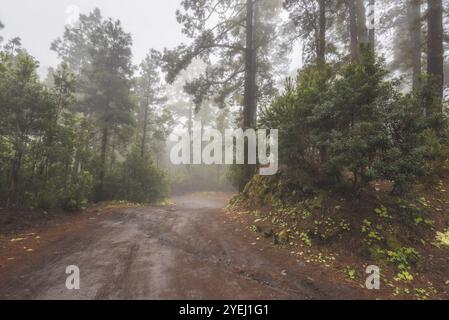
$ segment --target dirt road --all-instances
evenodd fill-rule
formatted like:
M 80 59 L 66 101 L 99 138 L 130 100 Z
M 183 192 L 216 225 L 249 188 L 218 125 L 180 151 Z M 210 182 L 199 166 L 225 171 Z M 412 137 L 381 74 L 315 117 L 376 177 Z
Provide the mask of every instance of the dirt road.
M 290 256 L 286 251 L 274 246 L 268 241 L 253 242 L 255 236 L 236 223 L 229 220 L 222 210 L 228 199 L 225 195 L 193 195 L 174 198 L 175 206 L 156 208 L 151 207 L 126 209 L 103 215 L 75 234 L 70 235 L 41 251 L 37 258 L 23 266 L 19 266 L 0 277 L 0 299 L 313 299 L 356 298 L 356 292 L 349 288 L 334 284 L 321 272 Z M 65 285 L 66 277 L 65 270 L 68 265 L 78 265 L 81 275 L 81 290 L 68 290 Z

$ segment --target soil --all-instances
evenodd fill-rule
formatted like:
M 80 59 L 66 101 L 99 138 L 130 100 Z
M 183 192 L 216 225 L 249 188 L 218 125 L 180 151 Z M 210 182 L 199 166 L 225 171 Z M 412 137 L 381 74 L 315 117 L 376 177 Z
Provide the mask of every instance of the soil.
M 373 298 L 381 299 L 449 299 L 449 247 L 437 240 L 437 234 L 447 232 L 449 228 L 449 175 L 440 175 L 438 181 L 420 185 L 407 196 L 400 197 L 391 194 L 392 184 L 386 181 L 375 182 L 371 188 L 356 196 L 349 194 L 325 192 L 306 195 L 287 189 L 279 191 L 279 181 L 274 178 L 255 178 L 243 194 L 233 199 L 228 209 L 233 218 L 254 233 L 255 237 L 264 238 L 277 244 L 316 268 L 333 275 L 333 282 L 344 284 L 354 288 L 364 288 L 367 277 L 366 270 L 368 266 L 379 266 L 381 274 L 381 288 L 370 293 Z
M 36 212 L 32 210 L 19 212 L 1 211 L 0 266 L 0 299 L 222 299 L 356 299 L 377 298 L 372 292 L 343 283 L 333 272 L 307 264 L 301 258 L 263 238 L 259 238 L 223 209 L 231 198 L 230 194 L 204 193 L 187 195 L 173 198 L 174 205 L 159 207 L 151 207 L 99 204 L 82 213 L 74 214 Z M 68 290 L 65 285 L 67 275 L 65 271 L 68 265 L 76 265 L 80 268 L 81 290 Z

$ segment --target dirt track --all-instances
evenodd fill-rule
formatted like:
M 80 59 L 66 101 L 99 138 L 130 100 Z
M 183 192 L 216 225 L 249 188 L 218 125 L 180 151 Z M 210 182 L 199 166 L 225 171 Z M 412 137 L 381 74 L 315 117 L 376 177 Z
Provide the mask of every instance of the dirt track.
M 0 276 L 0 299 L 347 299 L 359 297 L 352 289 L 334 284 L 320 272 L 293 258 L 286 252 L 265 241 L 255 243 L 252 235 L 242 227 L 228 219 L 221 209 L 229 199 L 223 195 L 192 195 L 172 199 L 177 205 L 160 208 L 143 208 L 123 209 L 100 217 L 75 234 L 70 235 L 42 250 L 35 259 Z M 81 290 L 67 290 L 65 286 L 66 277 L 65 270 L 68 265 L 78 265 L 81 273 Z

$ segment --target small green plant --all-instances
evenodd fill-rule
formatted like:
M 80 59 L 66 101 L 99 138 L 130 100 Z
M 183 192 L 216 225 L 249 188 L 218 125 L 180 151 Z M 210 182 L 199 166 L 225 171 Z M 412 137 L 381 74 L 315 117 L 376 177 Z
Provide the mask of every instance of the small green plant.
M 409 269 L 412 264 L 416 264 L 419 260 L 420 256 L 416 249 L 409 247 L 404 247 L 394 251 L 388 251 L 386 252 L 387 256 L 387 260 L 388 262 L 397 266 L 399 270 L 409 270 Z
M 303 211 L 302 216 L 303 219 L 306 220 L 312 216 L 312 215 L 311 211 L 310 211 L 306 209 L 306 210 Z
M 438 244 L 445 246 L 449 246 L 449 229 L 443 232 L 437 232 L 437 238 Z
M 301 241 L 307 246 L 310 247 L 312 246 L 312 241 L 308 235 L 307 233 L 303 232 L 299 235 Z
M 388 213 L 388 209 L 386 207 L 382 206 L 380 208 L 376 208 L 375 211 L 379 218 L 388 219 L 392 219 L 393 217 Z
M 432 295 L 436 294 L 437 292 L 433 286 L 431 285 L 427 288 L 415 288 L 415 297 L 420 300 L 426 300 L 432 297 Z
M 351 280 L 355 280 L 356 278 L 357 273 L 356 270 L 348 266 L 349 267 L 344 268 L 344 272 L 347 277 Z
M 368 238 L 378 241 L 382 241 L 384 239 L 377 231 L 373 230 L 368 233 Z
M 403 294 L 405 294 L 409 295 L 411 293 L 410 289 L 406 288 L 402 288 L 396 287 L 395 286 L 393 295 L 396 296 Z
M 403 281 L 410 282 L 414 280 L 414 278 L 412 274 L 409 271 L 403 270 L 399 272 L 398 272 L 395 278 L 393 279 L 396 281 Z
M 424 197 L 422 197 L 418 199 L 418 202 L 425 208 L 429 208 L 430 206 L 430 202 Z
M 374 229 L 372 222 L 366 219 L 365 219 L 362 224 L 361 231 L 362 233 L 367 235 L 367 239 L 363 240 L 369 245 L 370 245 L 375 241 L 380 241 L 384 240 L 384 238 L 380 233 L 380 231 L 384 228 L 380 225 L 377 225 Z
M 365 219 L 363 222 L 361 230 L 362 233 L 367 233 L 372 224 L 370 220 Z
M 342 219 L 339 225 L 341 230 L 348 232 L 351 231 L 351 226 L 349 222 L 348 222 L 344 219 Z

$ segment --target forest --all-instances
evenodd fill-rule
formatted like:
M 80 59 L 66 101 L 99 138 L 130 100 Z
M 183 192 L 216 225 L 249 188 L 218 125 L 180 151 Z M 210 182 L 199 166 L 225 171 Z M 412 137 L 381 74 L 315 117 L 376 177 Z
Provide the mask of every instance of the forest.
M 48 51 L 57 54 L 59 64 L 49 68 L 45 78 L 39 72 L 40 63 L 22 44 L 20 35 L 9 40 L 1 35 L 8 25 L 0 23 L 0 208 L 13 212 L 27 208 L 35 210 L 64 210 L 65 214 L 79 212 L 102 203 L 123 202 L 145 206 L 163 203 L 172 196 L 204 192 L 234 193 L 226 209 L 240 225 L 248 227 L 258 238 L 266 238 L 275 245 L 286 248 L 307 261 L 338 270 L 339 277 L 349 282 L 364 279 L 365 273 L 359 266 L 382 265 L 387 276 L 385 296 L 423 299 L 437 297 L 449 298 L 448 248 L 449 244 L 449 138 L 448 105 L 449 83 L 449 0 L 181 0 L 173 15 L 186 41 L 174 47 L 161 50 L 150 48 L 145 58 L 137 65 L 133 58 L 133 37 L 118 18 L 104 16 L 101 7 L 79 15 L 75 24 L 65 26 L 65 31 L 49 45 Z M 171 135 L 182 130 L 192 131 L 199 123 L 202 129 L 276 129 L 279 133 L 279 170 L 274 176 L 260 176 L 258 165 L 173 165 L 170 161 Z

